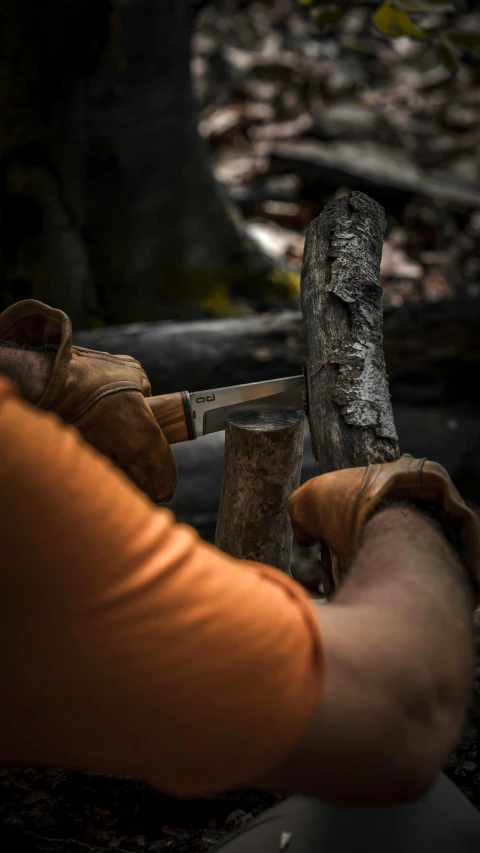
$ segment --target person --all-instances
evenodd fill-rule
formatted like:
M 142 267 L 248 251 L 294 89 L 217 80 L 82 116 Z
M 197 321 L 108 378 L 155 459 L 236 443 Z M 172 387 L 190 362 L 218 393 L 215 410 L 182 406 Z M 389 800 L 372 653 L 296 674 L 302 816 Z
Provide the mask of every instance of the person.
M 394 462 L 324 474 L 307 482 L 291 497 L 289 506 L 294 532 L 301 544 L 324 540 L 337 555 L 343 579 L 331 602 L 319 605 L 293 579 L 270 567 L 233 559 L 201 540 L 193 529 L 177 523 L 165 503 L 176 489 L 174 456 L 144 399 L 151 390 L 142 366 L 132 358 L 73 347 L 71 325 L 64 312 L 30 299 L 9 307 L 0 317 L 0 473 L 1 493 L 0 540 L 2 549 L 0 759 L 4 763 L 53 765 L 82 771 L 120 773 L 137 777 L 174 796 L 196 797 L 247 787 L 276 792 L 286 799 L 238 831 L 222 847 L 222 853 L 306 853 L 454 851 L 461 853 L 480 849 L 480 814 L 441 772 L 461 734 L 471 693 L 474 665 L 472 613 L 479 600 L 480 527 L 442 466 L 405 456 Z

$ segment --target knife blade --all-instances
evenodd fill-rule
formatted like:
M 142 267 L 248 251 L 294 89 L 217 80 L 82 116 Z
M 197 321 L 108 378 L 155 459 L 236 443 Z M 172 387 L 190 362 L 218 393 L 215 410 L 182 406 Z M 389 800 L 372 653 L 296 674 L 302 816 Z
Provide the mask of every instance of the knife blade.
M 210 433 L 224 430 L 228 417 L 238 412 L 259 413 L 304 410 L 304 376 L 296 376 L 194 392 L 183 391 L 146 398 L 147 402 L 170 444 L 196 439 Z

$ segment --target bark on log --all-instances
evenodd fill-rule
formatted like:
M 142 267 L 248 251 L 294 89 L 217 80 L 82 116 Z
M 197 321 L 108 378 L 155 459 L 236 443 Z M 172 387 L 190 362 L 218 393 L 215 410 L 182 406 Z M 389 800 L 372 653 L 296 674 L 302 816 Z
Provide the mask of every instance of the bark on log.
M 291 574 L 290 566 L 293 536 L 287 508 L 288 498 L 300 484 L 303 444 L 304 418 L 302 413 L 280 412 L 278 414 L 236 415 L 228 420 L 225 435 L 225 456 L 223 480 L 215 542 L 220 549 L 235 557 L 266 563 Z
M 301 296 L 305 337 L 307 405 L 313 451 L 320 473 L 394 460 L 400 455 L 388 385 L 382 337 L 383 314 L 380 265 L 386 221 L 383 208 L 365 195 L 355 192 L 327 205 L 321 215 L 310 224 L 306 238 L 301 277 Z M 321 559 L 325 590 L 328 596 L 340 582 L 339 568 L 334 552 L 321 545 Z
M 327 204 L 321 215 L 310 224 L 307 234 L 302 270 L 301 291 L 305 342 L 308 413 L 314 454 L 321 473 L 349 467 L 363 466 L 371 462 L 387 462 L 399 457 L 398 439 L 394 423 L 384 356 L 382 330 L 383 319 L 380 265 L 385 224 L 385 213 L 379 205 L 360 192 Z

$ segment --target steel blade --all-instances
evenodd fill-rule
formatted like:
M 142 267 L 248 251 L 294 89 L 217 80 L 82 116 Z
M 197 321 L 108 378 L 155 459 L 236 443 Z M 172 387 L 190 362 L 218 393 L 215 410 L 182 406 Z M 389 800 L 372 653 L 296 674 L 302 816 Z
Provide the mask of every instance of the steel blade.
M 304 384 L 304 376 L 296 376 L 279 379 L 190 393 L 190 399 L 197 437 L 225 429 L 226 421 L 232 414 L 240 412 L 272 412 L 284 410 L 304 410 L 303 398 Z

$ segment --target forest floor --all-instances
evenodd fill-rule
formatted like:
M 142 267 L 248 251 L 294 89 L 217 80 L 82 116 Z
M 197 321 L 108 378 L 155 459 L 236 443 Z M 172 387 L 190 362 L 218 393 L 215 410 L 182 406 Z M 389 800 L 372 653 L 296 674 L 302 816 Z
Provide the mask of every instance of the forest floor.
M 332 196 L 360 189 L 377 199 L 387 210 L 387 229 L 382 266 L 385 304 L 397 306 L 410 299 L 441 299 L 461 290 L 474 295 L 480 290 L 480 60 L 466 56 L 459 73 L 453 77 L 438 61 L 434 52 L 419 41 L 374 37 L 369 26 L 369 10 L 356 8 L 345 14 L 334 35 L 320 32 L 307 13 L 292 0 L 270 0 L 259 2 L 224 0 L 204 11 L 195 38 L 193 67 L 201 110 L 200 131 L 212 148 L 216 175 L 243 212 L 249 233 L 271 254 L 298 267 L 301 263 L 306 227 Z M 480 14 L 456 14 L 453 24 L 459 28 L 480 30 Z M 441 25 L 446 16 L 428 16 L 428 27 Z
M 480 64 L 470 58 L 452 79 L 426 47 L 402 38 L 390 42 L 372 37 L 363 9 L 347 15 L 338 40 L 318 32 L 306 13 L 290 0 L 263 2 L 223 0 L 202 13 L 195 38 L 193 68 L 201 110 L 200 129 L 213 151 L 215 173 L 243 212 L 249 233 L 271 254 L 297 267 L 301 264 L 305 228 L 332 195 L 360 188 L 378 199 L 386 209 L 388 224 L 382 266 L 385 303 L 399 306 L 408 299 L 438 300 L 460 291 L 477 296 L 480 290 Z M 103 853 L 108 850 L 159 853 L 201 853 L 209 849 L 276 801 L 276 797 L 240 790 L 212 800 L 186 801 L 172 799 L 135 780 L 75 773 L 53 769 L 0 767 L 0 846 L 4 853 Z M 480 669 L 478 665 L 473 706 L 461 745 L 449 761 L 447 773 L 480 810 Z M 480 14 L 458 15 L 455 25 L 480 30 Z M 477 647 L 480 660 L 480 622 L 477 618 Z

